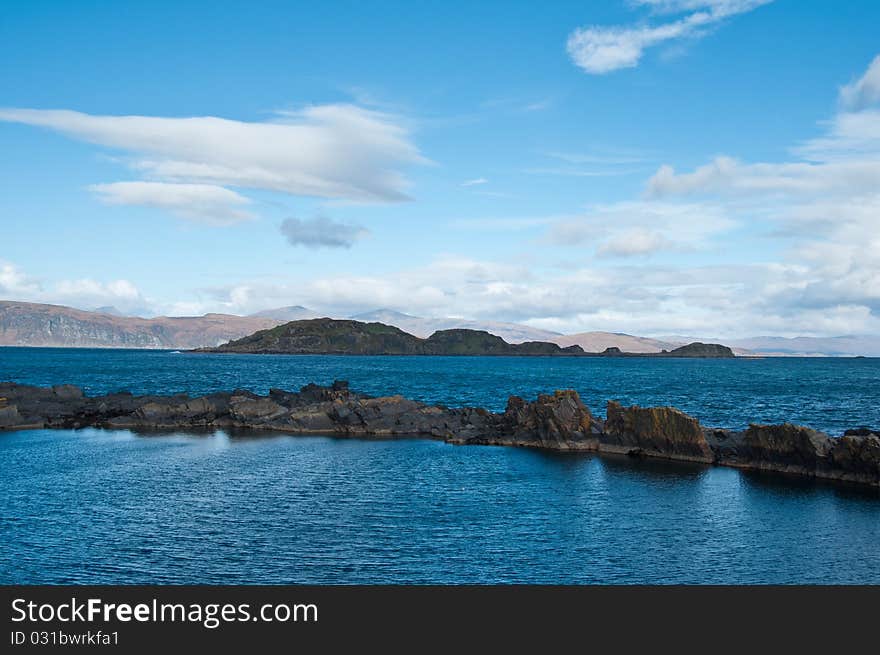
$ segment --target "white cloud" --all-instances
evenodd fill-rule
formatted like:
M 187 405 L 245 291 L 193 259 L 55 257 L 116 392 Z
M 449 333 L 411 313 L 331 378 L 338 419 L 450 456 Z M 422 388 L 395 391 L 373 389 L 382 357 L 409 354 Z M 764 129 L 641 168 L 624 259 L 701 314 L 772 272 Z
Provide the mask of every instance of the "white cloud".
M 630 0 L 632 5 L 649 7 L 657 13 L 679 13 L 703 10 L 708 10 L 718 13 L 732 14 L 748 11 L 762 4 L 767 4 L 773 0 Z
M 114 306 L 121 311 L 126 312 L 149 313 L 149 303 L 134 284 L 124 279 L 112 280 L 108 282 L 97 281 L 89 278 L 65 280 L 49 285 L 38 279 L 28 275 L 12 263 L 0 261 L 0 299 L 66 305 L 84 309 L 93 309 L 104 306 Z
M 273 286 L 252 284 L 231 288 L 219 295 L 214 304 L 200 306 L 197 313 L 212 310 L 242 313 L 274 305 L 301 304 L 328 315 L 342 316 L 391 305 L 422 316 L 461 316 L 480 319 L 525 322 L 534 326 L 569 332 L 591 329 L 657 335 L 671 332 L 727 336 L 741 336 L 768 333 L 788 334 L 832 334 L 876 332 L 880 327 L 878 316 L 852 300 L 831 304 L 824 303 L 819 288 L 810 291 L 818 301 L 812 306 L 803 305 L 802 290 L 808 288 L 812 273 L 809 267 L 769 263 L 695 267 L 625 266 L 599 268 L 588 265 L 567 269 L 547 269 L 449 256 L 439 258 L 423 266 L 381 275 L 341 275 Z
M 861 160 L 869 164 L 877 164 L 880 153 L 880 109 L 866 109 L 858 112 L 841 112 L 827 123 L 827 131 L 825 135 L 810 140 L 795 148 L 795 153 L 811 161 L 828 162 L 841 159 L 849 161 Z
M 40 289 L 39 281 L 27 275 L 11 263 L 0 261 L 0 294 L 7 299 L 17 299 L 39 293 Z
M 185 218 L 210 224 L 224 225 L 253 219 L 253 214 L 244 208 L 252 203 L 249 199 L 224 187 L 204 184 L 175 184 L 160 182 L 145 182 L 136 181 L 93 185 L 89 187 L 105 203 L 115 205 L 137 205 L 161 208 Z
M 153 313 L 172 315 L 199 315 L 209 312 L 247 314 L 266 308 L 300 304 L 326 315 L 345 316 L 390 305 L 421 316 L 458 316 L 487 320 L 508 320 L 565 332 L 602 330 L 654 335 L 674 333 L 732 337 L 760 334 L 817 335 L 880 333 L 880 318 L 864 298 L 878 305 L 877 242 L 866 241 L 861 254 L 817 249 L 815 263 L 823 259 L 828 269 L 814 267 L 805 253 L 798 264 L 767 263 L 687 266 L 629 265 L 596 267 L 587 259 L 580 265 L 548 267 L 477 260 L 458 256 L 441 256 L 418 267 L 370 275 L 339 274 L 274 282 L 247 281 L 223 288 L 183 292 L 176 302 L 153 305 Z M 136 288 L 125 280 L 103 283 L 87 280 L 72 280 L 36 290 L 22 273 L 0 266 L 0 280 L 15 279 L 31 296 L 16 298 L 38 302 L 52 302 L 88 308 L 111 304 L 124 311 L 147 304 Z M 850 259 L 869 255 L 873 248 L 874 269 L 850 269 Z
M 601 257 L 627 257 L 652 254 L 664 250 L 675 250 L 677 245 L 658 232 L 634 227 L 615 236 L 602 243 L 597 250 L 597 255 Z
M 140 291 L 130 282 L 123 279 L 103 283 L 90 279 L 80 279 L 76 280 L 65 280 L 58 283 L 55 287 L 53 293 L 62 298 L 78 298 L 91 297 L 97 299 L 99 303 L 106 300 L 128 302 L 141 300 Z
M 561 160 L 570 164 L 609 164 L 613 165 L 624 164 L 633 164 L 642 163 L 646 161 L 644 153 L 631 151 L 618 151 L 595 153 L 549 151 L 543 154 L 549 157 Z
M 645 50 L 663 43 L 687 37 L 703 36 L 709 29 L 725 19 L 754 9 L 773 0 L 707 0 L 702 2 L 682 0 L 637 0 L 637 4 L 648 5 L 657 10 L 670 13 L 693 12 L 676 20 L 656 25 L 618 26 L 591 26 L 578 28 L 572 32 L 567 41 L 567 52 L 576 65 L 591 74 L 603 74 L 624 68 L 629 68 L 637 66 Z
M 368 234 L 367 230 L 358 225 L 334 221 L 324 216 L 320 216 L 312 219 L 287 218 L 282 223 L 280 227 L 281 232 L 289 243 L 294 246 L 300 245 L 311 248 L 327 247 L 332 248 L 350 248 L 355 242 Z
M 836 196 L 849 197 L 872 193 L 880 187 L 880 109 L 865 108 L 859 111 L 842 111 L 824 123 L 825 133 L 796 146 L 792 153 L 799 158 L 793 161 L 745 163 L 728 156 L 720 156 L 691 172 L 679 173 L 670 165 L 661 166 L 647 183 L 648 197 L 669 197 L 691 195 L 722 194 L 735 195 L 746 198 L 758 195 L 803 199 L 807 196 Z
M 590 207 L 582 216 L 561 219 L 553 223 L 547 233 L 547 240 L 558 245 L 576 246 L 593 245 L 599 257 L 621 257 L 646 256 L 665 251 L 686 252 L 708 248 L 712 238 L 734 229 L 738 225 L 720 206 L 703 203 L 670 203 L 658 201 L 630 201 Z
M 426 163 L 397 117 L 351 105 L 319 105 L 295 111 L 280 112 L 269 122 L 246 122 L 213 117 L 172 118 L 143 116 L 100 116 L 65 110 L 0 109 L 0 120 L 49 128 L 83 141 L 132 153 L 131 165 L 151 182 L 259 189 L 298 195 L 361 202 L 391 202 L 405 200 L 407 183 L 402 171 L 408 164 Z M 112 198 L 131 198 L 137 191 L 147 204 L 163 206 L 174 189 L 155 187 L 129 187 L 121 191 L 110 190 Z M 178 203 L 172 203 L 177 212 L 183 209 Z M 227 207 L 233 197 L 226 195 Z M 200 215 L 198 207 L 192 213 Z
M 871 63 L 865 73 L 857 80 L 841 88 L 840 95 L 840 100 L 843 106 L 852 110 L 859 110 L 880 102 L 880 54 Z
M 803 332 L 837 331 L 847 333 L 877 331 L 880 317 L 880 238 L 878 234 L 880 200 L 880 111 L 868 107 L 853 111 L 858 104 L 844 103 L 847 107 L 825 124 L 825 133 L 792 149 L 798 158 L 792 161 L 747 163 L 722 156 L 690 172 L 678 173 L 669 165 L 661 167 L 647 184 L 647 201 L 677 202 L 683 197 L 712 198 L 734 215 L 752 212 L 760 216 L 769 236 L 784 238 L 788 248 L 780 256 L 787 265 L 786 274 L 767 281 L 756 296 L 756 313 L 779 318 L 779 330 L 788 321 L 787 331 L 798 325 Z M 863 93 L 876 59 L 867 73 L 849 91 Z
M 461 186 L 465 187 L 481 185 L 489 183 L 488 182 L 487 178 L 478 178 L 469 180 L 462 183 Z
M 747 164 L 723 155 L 689 173 L 677 173 L 673 166 L 662 165 L 648 181 L 647 192 L 649 197 L 668 197 L 692 195 L 721 194 L 737 195 L 745 193 L 786 195 L 821 194 L 850 194 L 876 189 L 880 183 L 880 160 L 845 160 L 824 164 L 805 162 L 759 163 Z

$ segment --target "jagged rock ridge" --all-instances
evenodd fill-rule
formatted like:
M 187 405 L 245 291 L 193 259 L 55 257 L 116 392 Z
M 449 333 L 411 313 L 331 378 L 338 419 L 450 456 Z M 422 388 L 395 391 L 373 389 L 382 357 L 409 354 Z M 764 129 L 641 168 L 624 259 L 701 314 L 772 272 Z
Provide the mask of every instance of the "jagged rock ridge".
M 305 434 L 369 437 L 403 435 L 439 438 L 454 444 L 524 446 L 566 451 L 587 451 L 643 457 L 655 457 L 778 472 L 880 486 L 880 435 L 866 429 L 856 429 L 836 438 L 800 425 L 753 425 L 741 432 L 702 427 L 697 420 L 672 407 L 625 407 L 609 401 L 606 421 L 595 418 L 574 390 L 560 390 L 531 402 L 511 396 L 503 413 L 493 413 L 481 408 L 451 408 L 427 405 L 398 396 L 372 397 L 350 391 L 346 382 L 337 382 L 328 388 L 310 384 L 295 392 L 273 389 L 264 397 L 243 389 L 193 398 L 183 394 L 171 396 L 135 396 L 124 392 L 89 398 L 77 387 L 66 385 L 43 388 L 11 383 L 0 383 L 0 429 L 105 427 L 147 429 L 243 428 Z

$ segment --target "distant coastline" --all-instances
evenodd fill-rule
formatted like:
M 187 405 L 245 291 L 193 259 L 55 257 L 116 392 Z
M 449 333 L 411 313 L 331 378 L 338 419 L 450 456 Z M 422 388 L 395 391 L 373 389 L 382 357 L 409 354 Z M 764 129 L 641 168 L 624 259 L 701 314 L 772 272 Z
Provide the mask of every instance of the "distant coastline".
M 551 342 L 534 341 L 512 344 L 486 331 L 466 329 L 439 330 L 426 339 L 420 338 L 395 327 L 376 322 L 366 323 L 358 321 L 322 318 L 294 321 L 250 335 L 214 348 L 203 348 L 190 351 L 203 353 L 276 354 L 409 355 L 475 356 L 637 357 L 665 357 L 732 358 L 736 356 L 729 347 L 718 344 L 691 343 L 669 351 L 664 350 L 658 353 L 626 353 L 615 347 L 610 347 L 599 353 L 587 353 L 578 345 L 563 347 Z
M 301 306 L 281 307 L 244 316 L 230 314 L 212 313 L 196 316 L 158 316 L 150 318 L 121 314 L 111 306 L 89 311 L 65 306 L 0 299 L 0 346 L 75 348 L 174 350 L 212 348 L 291 321 L 321 318 L 322 314 Z M 439 331 L 464 329 L 485 332 L 500 337 L 509 344 L 540 342 L 556 344 L 563 349 L 576 345 L 587 353 L 601 354 L 610 348 L 617 348 L 627 356 L 651 355 L 674 350 L 692 342 L 725 344 L 739 357 L 880 357 L 880 336 L 854 335 L 831 337 L 799 337 L 787 338 L 770 336 L 728 339 L 678 335 L 647 337 L 618 332 L 597 331 L 563 334 L 516 323 L 458 318 L 424 318 L 387 309 L 381 309 L 348 317 L 328 316 L 337 320 L 353 320 L 365 323 L 377 322 L 398 328 L 411 335 L 425 339 Z

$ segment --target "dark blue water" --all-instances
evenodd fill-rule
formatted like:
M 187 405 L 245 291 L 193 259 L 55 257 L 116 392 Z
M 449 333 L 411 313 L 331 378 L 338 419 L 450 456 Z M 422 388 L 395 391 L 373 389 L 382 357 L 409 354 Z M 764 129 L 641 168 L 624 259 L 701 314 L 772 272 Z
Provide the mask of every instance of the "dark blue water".
M 427 440 L 371 441 L 255 434 L 141 434 L 87 429 L 78 431 L 27 431 L 0 435 L 0 583 L 502 583 L 880 583 L 880 491 L 696 465 L 493 447 L 458 447 Z M 0 349 L 0 378 L 39 384 L 74 382 L 95 393 L 124 388 L 137 392 L 209 391 L 240 386 L 259 391 L 348 377 L 354 387 L 372 393 L 401 393 L 432 402 L 502 406 L 508 393 L 530 396 L 559 387 L 576 387 L 595 410 L 610 396 L 629 402 L 678 405 L 709 423 L 737 426 L 751 418 L 770 421 L 790 419 L 834 430 L 878 420 L 879 360 L 620 360 L 211 356 L 177 355 L 161 352 Z
M 839 487 L 741 474 L 735 470 L 495 447 L 458 447 L 427 440 L 366 441 L 292 436 L 231 438 L 224 434 L 149 436 L 91 430 L 75 432 L 35 431 L 0 435 L 0 465 L 3 471 L 1 581 L 7 583 L 260 583 L 529 583 L 805 583 L 880 583 L 880 495 Z

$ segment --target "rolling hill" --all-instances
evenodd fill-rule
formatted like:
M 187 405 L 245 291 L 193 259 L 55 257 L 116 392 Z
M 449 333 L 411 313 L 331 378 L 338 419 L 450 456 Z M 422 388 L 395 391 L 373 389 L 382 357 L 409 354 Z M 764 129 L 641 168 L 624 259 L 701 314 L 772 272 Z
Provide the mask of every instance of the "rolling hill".
M 683 344 L 619 333 L 592 331 L 571 335 L 562 335 L 554 337 L 551 340 L 561 346 L 579 345 L 585 352 L 601 352 L 609 348 L 618 348 L 622 351 L 633 353 L 658 353 L 664 350 L 671 350 Z

